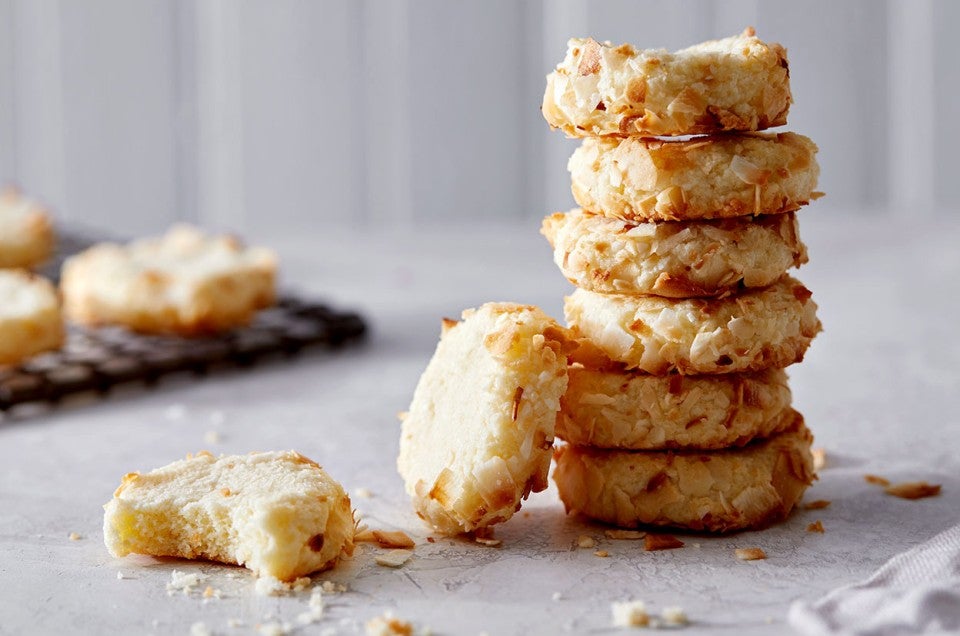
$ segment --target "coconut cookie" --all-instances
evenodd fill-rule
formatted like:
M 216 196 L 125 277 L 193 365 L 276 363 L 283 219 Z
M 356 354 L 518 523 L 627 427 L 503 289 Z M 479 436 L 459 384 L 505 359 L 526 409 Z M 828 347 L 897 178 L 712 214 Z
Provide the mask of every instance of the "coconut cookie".
M 256 311 L 274 304 L 277 258 L 272 251 L 262 248 L 247 248 L 231 236 L 207 236 L 196 228 L 180 225 L 173 228 L 162 238 L 140 240 L 127 245 L 101 244 L 67 260 L 62 271 L 61 284 L 67 316 L 74 321 L 90 325 L 117 324 L 145 333 L 173 333 L 187 336 L 222 332 L 249 323 Z
M 31 268 L 40 264 L 49 258 L 54 248 L 55 237 L 51 220 L 46 210 L 34 201 L 27 198 L 14 188 L 8 188 L 0 192 L 0 268 Z
M 545 217 L 541 231 L 554 248 L 554 260 L 567 279 L 580 288 L 604 294 L 654 295 L 675 298 L 728 295 L 740 287 L 764 287 L 774 283 L 790 267 L 798 267 L 807 261 L 806 247 L 799 239 L 797 222 L 793 213 L 712 221 L 629 223 L 576 209 L 567 213 L 558 213 Z
M 45 279 L 21 270 L 0 270 L 0 366 L 16 364 L 36 354 L 61 348 L 64 340 L 64 329 L 58 296 L 52 284 Z
M 568 371 L 568 388 L 561 401 L 561 412 L 557 422 L 556 436 L 574 445 L 621 449 L 715 449 L 743 445 L 757 438 L 764 438 L 791 427 L 795 419 L 790 408 L 791 394 L 784 370 L 774 369 L 756 373 L 697 376 L 655 376 L 644 373 L 594 370 L 573 364 Z
M 352 554 L 355 525 L 350 499 L 342 487 L 316 463 L 291 450 L 216 457 L 204 451 L 145 474 L 131 473 L 125 476 L 113 499 L 104 506 L 104 540 L 111 554 L 119 558 L 132 553 L 209 560 L 246 566 L 260 576 L 270 576 L 287 581 L 334 566 L 342 555 Z
M 785 276 L 773 285 L 757 290 L 748 290 L 723 299 L 668 299 L 652 296 L 634 296 L 603 294 L 578 289 L 565 299 L 565 314 L 568 323 L 575 333 L 588 340 L 612 361 L 620 363 L 627 368 L 663 375 L 675 370 L 685 375 L 729 373 L 779 368 L 801 361 L 812 340 L 822 328 L 810 292 L 796 279 Z M 590 365 L 592 361 L 574 356 L 575 360 Z
M 610 451 L 566 445 L 557 449 L 554 476 L 560 495 L 568 512 L 577 511 L 593 519 L 623 527 L 633 527 L 644 524 L 723 532 L 762 527 L 786 517 L 815 478 L 811 453 L 812 436 L 796 413 L 794 427 L 766 441 L 759 441 L 742 448 L 701 453 L 696 452 Z
M 821 195 L 816 190 L 819 168 L 816 158 L 817 147 L 808 137 L 787 132 L 776 134 L 757 133 L 694 138 L 686 140 L 665 140 L 634 138 L 587 138 L 575 151 L 568 162 L 574 198 L 585 210 L 631 221 L 709 219 L 780 213 L 795 210 Z
M 559 402 L 568 382 L 564 330 L 538 308 L 507 303 L 487 303 L 478 309 L 464 311 L 461 323 L 446 319 L 440 342 L 415 391 L 408 413 L 404 414 L 398 468 L 418 515 L 440 532 L 453 534 L 471 531 L 508 520 L 530 493 L 545 490 Z
M 541 110 L 548 123 L 573 137 L 608 135 L 659 136 L 685 135 L 734 130 L 743 131 L 758 130 L 785 124 L 792 100 L 786 51 L 780 44 L 762 42 L 749 27 L 740 35 L 703 43 L 672 53 L 665 50 L 637 50 L 627 43 L 615 47 L 608 42 L 599 43 L 592 39 L 571 39 L 564 59 L 549 76 Z

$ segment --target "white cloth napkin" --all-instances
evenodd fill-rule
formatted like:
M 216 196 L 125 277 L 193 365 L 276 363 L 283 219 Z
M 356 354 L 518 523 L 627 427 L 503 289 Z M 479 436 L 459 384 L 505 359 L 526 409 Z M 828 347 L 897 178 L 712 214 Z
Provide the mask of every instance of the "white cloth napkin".
M 937 535 L 926 542 L 892 558 L 867 580 L 834 590 L 815 602 L 797 601 L 789 608 L 788 621 L 793 628 L 803 634 L 850 636 L 887 636 L 911 634 L 960 634 L 960 524 Z

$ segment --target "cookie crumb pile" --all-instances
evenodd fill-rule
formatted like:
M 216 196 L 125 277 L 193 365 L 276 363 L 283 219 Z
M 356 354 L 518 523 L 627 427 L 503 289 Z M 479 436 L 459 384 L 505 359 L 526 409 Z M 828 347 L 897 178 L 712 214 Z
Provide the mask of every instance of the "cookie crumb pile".
M 821 326 L 809 290 L 785 272 L 808 261 L 794 212 L 818 197 L 816 144 L 800 134 L 757 132 L 786 123 L 791 97 L 786 51 L 781 45 L 762 42 L 750 27 L 740 35 L 697 45 L 674 53 L 580 39 L 569 40 L 566 57 L 548 77 L 542 111 L 549 125 L 583 141 L 569 161 L 573 195 L 580 208 L 546 217 L 541 231 L 552 245 L 556 264 L 577 289 L 565 299 L 565 318 L 579 346 L 572 352 L 568 386 L 558 418 L 557 436 L 568 443 L 556 450 L 554 478 L 567 510 L 622 527 L 650 524 L 722 532 L 762 526 L 786 517 L 813 479 L 812 436 L 792 406 L 785 367 L 801 360 Z

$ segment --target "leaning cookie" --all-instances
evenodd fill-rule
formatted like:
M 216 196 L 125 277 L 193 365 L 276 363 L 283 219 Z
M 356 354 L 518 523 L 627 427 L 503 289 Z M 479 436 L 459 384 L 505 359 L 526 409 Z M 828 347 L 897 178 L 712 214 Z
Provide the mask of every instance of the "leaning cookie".
M 746 291 L 721 299 L 696 298 L 676 300 L 657 297 L 602 294 L 578 289 L 565 299 L 566 320 L 574 333 L 588 340 L 612 361 L 622 364 L 627 369 L 637 369 L 661 376 L 675 370 L 686 375 L 742 372 L 784 367 L 800 361 L 821 326 L 811 294 L 800 282 L 786 275 L 769 287 Z M 592 362 L 574 353 L 574 359 L 589 366 Z
M 454 534 L 477 530 L 509 519 L 529 493 L 545 490 L 559 400 L 567 385 L 567 359 L 564 353 L 565 331 L 538 308 L 507 303 L 488 303 L 476 310 L 465 310 L 462 322 L 447 320 L 435 354 L 421 377 L 408 412 L 403 417 L 398 468 L 418 515 L 440 532 Z
M 816 158 L 817 147 L 808 137 L 789 132 L 776 134 L 759 133 L 702 137 L 676 141 L 634 138 L 587 138 L 568 161 L 574 198 L 585 210 L 631 221 L 687 220 L 738 217 L 746 215 L 777 214 L 795 210 L 821 195 L 816 190 L 819 168 Z
M 111 554 L 118 557 L 134 554 L 202 559 L 246 566 L 260 576 L 269 576 L 289 581 L 334 566 L 342 555 L 351 555 L 356 527 L 350 500 L 342 487 L 314 462 L 293 451 L 215 457 L 206 451 L 144 474 L 132 473 L 126 475 L 111 501 L 104 506 L 104 541 Z
M 65 335 L 59 300 L 55 289 L 51 283 L 42 277 L 20 270 L 0 270 L 0 366 L 17 364 L 34 355 L 47 351 L 59 349 L 63 343 Z
M 793 213 L 712 221 L 630 223 L 574 209 L 567 213 L 556 213 L 545 218 L 541 230 L 554 248 L 554 260 L 568 280 L 580 288 L 604 294 L 654 295 L 675 298 L 728 295 L 740 287 L 764 287 L 773 283 L 791 267 L 797 267 L 808 261 L 806 247 L 799 239 L 797 222 Z
M 249 323 L 256 311 L 274 303 L 277 260 L 273 252 L 264 248 L 246 247 L 231 236 L 208 236 L 190 226 L 176 226 L 161 238 L 136 241 L 128 245 L 101 244 L 67 260 L 62 269 L 61 284 L 66 314 L 70 320 L 89 325 L 118 324 L 143 333 L 172 333 L 186 336 L 222 332 Z
M 780 44 L 762 42 L 750 27 L 740 35 L 703 43 L 672 53 L 665 50 L 637 50 L 629 44 L 615 46 L 590 39 L 570 39 L 565 58 L 549 76 L 541 110 L 548 123 L 574 137 L 606 135 L 649 136 L 698 134 L 732 130 L 759 130 L 784 124 L 792 101 L 786 52 Z
M 811 451 L 812 437 L 799 414 L 795 413 L 792 429 L 742 448 L 704 452 L 609 451 L 584 447 L 564 446 L 556 450 L 556 467 L 553 474 L 561 498 L 568 512 L 578 512 L 592 519 L 624 527 L 643 525 L 671 526 L 699 531 L 724 532 L 762 527 L 786 517 L 815 478 Z
M 29 199 L 13 188 L 8 188 L 0 192 L 0 268 L 32 268 L 42 263 L 49 258 L 54 248 L 55 236 L 51 220 L 46 210 L 34 201 Z
M 756 439 L 768 437 L 790 427 L 795 419 L 790 409 L 791 393 L 784 370 L 774 369 L 755 373 L 694 376 L 655 376 L 643 373 L 591 369 L 575 364 L 568 369 L 568 388 L 561 401 L 561 411 L 557 421 L 556 436 L 571 444 L 601 448 L 645 450 L 684 449 L 717 449 L 744 445 Z

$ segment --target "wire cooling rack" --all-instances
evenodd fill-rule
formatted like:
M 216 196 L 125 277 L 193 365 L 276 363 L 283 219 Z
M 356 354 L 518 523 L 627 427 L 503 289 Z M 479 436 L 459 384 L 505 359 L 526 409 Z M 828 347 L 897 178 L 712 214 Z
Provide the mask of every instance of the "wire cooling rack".
M 137 382 L 150 387 L 166 375 L 187 372 L 203 375 L 228 369 L 249 368 L 267 359 L 284 360 L 310 347 L 336 348 L 361 340 L 367 331 L 365 321 L 357 313 L 337 311 L 325 304 L 290 295 L 282 295 L 275 306 L 260 312 L 249 326 L 216 336 L 193 338 L 137 334 L 118 327 L 88 328 L 70 324 L 66 345 L 59 351 L 42 354 L 18 366 L 0 368 L 0 412 L 20 404 L 34 402 L 55 402 L 71 394 L 93 392 L 106 397 L 112 388 L 120 384 Z M 56 256 L 41 272 L 53 280 L 57 280 L 63 259 L 97 242 L 86 236 L 66 233 L 60 237 Z

